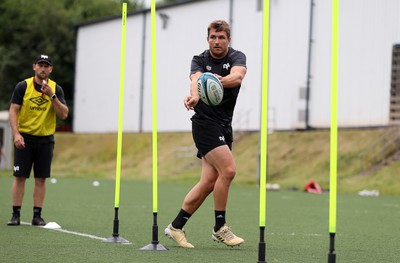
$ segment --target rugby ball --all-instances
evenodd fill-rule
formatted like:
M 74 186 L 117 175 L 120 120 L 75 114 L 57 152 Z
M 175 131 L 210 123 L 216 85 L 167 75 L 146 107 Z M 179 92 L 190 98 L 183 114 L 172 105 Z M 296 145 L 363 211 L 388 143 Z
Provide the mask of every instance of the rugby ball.
M 208 72 L 201 74 L 197 81 L 197 90 L 201 100 L 206 104 L 212 106 L 216 106 L 220 104 L 223 98 L 224 90 L 222 84 L 219 80 L 214 74 Z

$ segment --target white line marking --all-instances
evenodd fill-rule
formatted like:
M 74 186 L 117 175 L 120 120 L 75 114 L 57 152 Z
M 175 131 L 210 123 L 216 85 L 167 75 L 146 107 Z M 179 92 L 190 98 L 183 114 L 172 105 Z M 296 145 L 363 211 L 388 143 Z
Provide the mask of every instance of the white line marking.
M 86 237 L 99 240 L 104 241 L 108 240 L 105 238 L 99 237 L 92 235 L 78 232 L 72 231 L 61 229 L 50 229 L 53 230 L 65 233 L 76 235 L 84 237 Z
M 100 237 L 89 234 L 83 233 L 72 231 L 67 230 L 63 229 L 49 229 L 52 230 L 61 232 L 75 235 L 79 236 L 86 237 L 103 241 L 105 241 L 108 239 Z M 21 224 L 26 225 L 31 225 L 31 223 L 25 222 L 21 222 Z M 42 226 L 41 228 L 43 228 Z

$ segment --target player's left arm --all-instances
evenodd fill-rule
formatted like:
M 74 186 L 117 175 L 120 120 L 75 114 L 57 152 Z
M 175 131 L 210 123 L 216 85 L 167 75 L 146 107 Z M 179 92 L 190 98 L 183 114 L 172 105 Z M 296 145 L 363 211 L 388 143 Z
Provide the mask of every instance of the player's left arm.
M 224 88 L 231 88 L 240 86 L 247 72 L 247 68 L 243 66 L 233 66 L 231 69 L 230 74 L 226 75 L 227 76 L 222 77 L 218 75 L 217 76 L 221 82 Z
M 63 104 L 57 96 L 52 102 L 53 107 L 56 114 L 60 119 L 65 120 L 68 116 L 69 110 L 67 106 L 68 105 Z
M 51 88 L 48 84 L 49 83 L 44 82 L 42 85 L 42 92 L 49 96 L 50 98 L 54 95 L 56 95 L 54 99 L 52 99 L 52 105 L 56 114 L 60 119 L 64 120 L 68 117 L 69 109 L 65 102 L 64 95 L 62 88 L 57 85 L 56 88 L 56 93 L 53 93 L 52 89 Z
M 57 117 L 63 120 L 65 120 L 68 116 L 69 110 L 66 102 L 64 97 L 64 93 L 63 89 L 59 86 L 57 84 L 56 89 L 56 94 L 55 92 L 56 97 L 52 101 L 53 108 L 57 115 Z M 49 93 L 49 97 L 53 96 L 54 93 L 52 93 L 49 85 L 48 88 L 46 91 L 50 90 Z M 44 86 L 45 84 L 41 85 Z

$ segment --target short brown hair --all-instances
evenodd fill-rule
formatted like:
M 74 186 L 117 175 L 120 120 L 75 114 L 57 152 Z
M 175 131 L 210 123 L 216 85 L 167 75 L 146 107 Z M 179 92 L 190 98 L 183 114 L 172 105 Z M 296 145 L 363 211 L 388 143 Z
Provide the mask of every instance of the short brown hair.
M 228 38 L 230 38 L 231 31 L 230 28 L 229 24 L 226 21 L 222 20 L 213 20 L 209 25 L 207 31 L 207 36 L 209 36 L 210 32 L 211 29 L 215 29 L 218 32 L 222 32 L 220 31 L 226 32 Z

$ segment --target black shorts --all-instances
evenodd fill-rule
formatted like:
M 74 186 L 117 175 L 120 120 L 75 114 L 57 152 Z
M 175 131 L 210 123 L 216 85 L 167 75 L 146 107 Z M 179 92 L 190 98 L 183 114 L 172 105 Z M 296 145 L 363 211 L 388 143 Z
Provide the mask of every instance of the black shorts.
M 198 150 L 197 157 L 201 159 L 204 156 L 210 151 L 219 146 L 226 145 L 232 150 L 233 134 L 231 125 L 223 125 L 216 122 L 210 120 L 206 120 L 192 119 L 192 134 L 196 147 Z
M 54 148 L 54 142 L 43 143 L 27 142 L 26 140 L 24 149 L 18 149 L 14 146 L 14 176 L 19 177 L 24 177 L 29 178 L 33 165 L 34 175 L 35 178 L 46 178 L 50 177 L 51 164 L 53 156 Z

